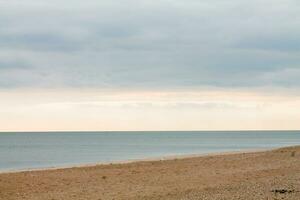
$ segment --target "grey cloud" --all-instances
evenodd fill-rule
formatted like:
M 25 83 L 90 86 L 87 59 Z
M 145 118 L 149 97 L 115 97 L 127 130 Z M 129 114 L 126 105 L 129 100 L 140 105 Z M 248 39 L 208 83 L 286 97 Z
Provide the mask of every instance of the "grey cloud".
M 254 49 L 268 50 L 277 51 L 289 52 L 292 51 L 300 51 L 300 40 L 299 36 L 296 36 L 292 33 L 282 36 L 275 36 L 261 37 L 257 37 L 249 38 L 245 39 L 238 44 L 237 43 L 237 47 L 241 48 Z
M 4 48 L 23 50 L 48 51 L 58 51 L 62 52 L 78 50 L 79 48 L 73 42 L 55 35 L 45 34 L 18 34 L 14 35 L 10 34 L 11 35 L 1 35 L 0 44 L 1 47 Z
M 229 87 L 259 87 L 267 85 L 289 87 L 298 87 L 300 82 L 294 79 L 288 83 L 284 80 L 289 76 L 287 72 L 279 77 L 278 72 L 299 68 L 300 60 L 299 54 L 300 28 L 300 7 L 297 1 L 289 0 L 285 2 L 268 0 L 263 2 L 256 0 L 251 2 L 234 0 L 228 1 L 196 1 L 192 0 L 183 2 L 178 0 L 156 2 L 128 0 L 120 2 L 116 1 L 92 1 L 84 4 L 79 1 L 52 2 L 41 1 L 37 4 L 30 0 L 25 0 L 23 7 L 17 6 L 16 1 L 12 0 L 0 8 L 0 66 L 7 54 L 12 61 L 22 58 L 22 62 L 14 65 L 19 66 L 31 66 L 27 69 L 11 71 L 7 73 L 0 73 L 0 87 L 73 87 L 100 87 L 165 88 L 192 87 L 208 86 Z M 9 68 L 8 64 L 3 64 L 4 68 Z
M 280 85 L 286 87 L 291 87 L 300 86 L 299 78 L 300 76 L 300 69 L 299 67 L 297 68 L 288 68 L 280 70 L 273 71 L 271 72 L 267 72 L 261 75 L 261 79 L 270 85 Z
M 28 64 L 21 61 L 15 60 L 14 61 L 6 60 L 2 59 L 1 61 L 0 59 L 0 70 L 7 70 L 24 69 L 28 69 L 30 68 L 30 64 L 29 66 Z

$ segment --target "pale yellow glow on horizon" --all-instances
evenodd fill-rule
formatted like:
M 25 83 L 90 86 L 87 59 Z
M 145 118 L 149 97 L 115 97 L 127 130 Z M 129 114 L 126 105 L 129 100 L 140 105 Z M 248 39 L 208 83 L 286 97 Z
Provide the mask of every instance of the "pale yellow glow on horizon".
M 229 91 L 214 89 L 213 90 L 175 91 L 142 91 L 66 90 L 18 90 L 0 91 L 0 131 L 86 131 L 147 130 L 268 130 L 282 129 L 293 130 L 300 130 L 300 97 L 293 95 L 284 95 L 266 94 L 261 92 Z

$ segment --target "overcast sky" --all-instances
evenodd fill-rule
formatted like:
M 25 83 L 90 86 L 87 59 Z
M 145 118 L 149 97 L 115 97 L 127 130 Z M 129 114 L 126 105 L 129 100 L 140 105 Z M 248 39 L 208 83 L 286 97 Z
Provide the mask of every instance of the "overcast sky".
M 263 86 L 300 87 L 300 2 L 296 0 L 268 0 L 262 1 L 228 0 L 224 1 L 216 0 L 205 1 L 191 0 L 186 1 L 172 0 L 151 1 L 147 0 L 98 1 L 92 0 L 86 2 L 73 0 L 55 1 L 42 0 L 38 1 L 28 0 L 0 0 L 0 88 L 31 87 L 93 87 L 168 88 L 210 86 L 225 87 L 258 87 Z
M 85 89 L 122 91 L 126 90 L 143 91 L 187 91 L 198 92 L 204 88 L 216 91 L 236 90 L 239 94 L 246 92 L 270 93 L 280 96 L 293 93 L 298 99 L 300 88 L 300 2 L 296 0 L 188 0 L 184 1 L 174 0 L 160 0 L 156 1 L 144 0 L 91 0 L 87 1 L 71 0 L 0 0 L 0 90 L 7 96 L 27 90 L 80 90 Z M 63 92 L 52 94 L 60 99 Z M 2 105 L 6 105 L 6 110 L 10 107 L 2 101 Z M 204 101 L 214 101 L 213 97 Z M 141 115 L 135 113 L 136 119 Z

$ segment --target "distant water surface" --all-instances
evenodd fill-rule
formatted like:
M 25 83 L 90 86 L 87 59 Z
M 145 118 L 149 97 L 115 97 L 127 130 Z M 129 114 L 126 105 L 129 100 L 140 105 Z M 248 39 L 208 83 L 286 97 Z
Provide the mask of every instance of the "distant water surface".
M 300 131 L 217 131 L 213 132 L 209 131 L 177 131 L 173 132 L 46 132 L 34 133 L 30 132 L 22 133 L 0 133 L 0 171 L 53 167 L 58 167 L 81 164 L 86 164 L 102 162 L 108 162 L 148 158 L 177 155 L 198 154 L 243 150 L 269 148 L 273 148 L 300 144 Z

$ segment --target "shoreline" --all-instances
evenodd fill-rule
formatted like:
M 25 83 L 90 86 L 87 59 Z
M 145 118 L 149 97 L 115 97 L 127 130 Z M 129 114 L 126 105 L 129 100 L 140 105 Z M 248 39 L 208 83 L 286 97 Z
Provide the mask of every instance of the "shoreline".
M 191 154 L 174 155 L 164 156 L 135 159 L 120 160 L 118 161 L 99 162 L 83 164 L 73 164 L 62 166 L 45 167 L 31 168 L 18 169 L 4 170 L 0 170 L 0 174 L 10 174 L 17 173 L 32 172 L 47 171 L 60 170 L 78 168 L 85 168 L 101 166 L 112 165 L 119 165 L 136 163 L 143 162 L 149 162 L 164 161 L 182 159 L 197 158 L 215 156 L 234 155 L 238 154 L 253 153 L 258 153 L 262 152 L 271 151 L 283 148 L 293 147 L 295 146 L 285 146 L 281 147 L 269 148 L 249 149 L 247 150 L 225 151 L 207 153 Z
M 204 199 L 209 200 L 234 199 L 257 200 L 273 199 L 294 200 L 300 200 L 300 145 L 279 148 L 265 149 L 254 149 L 250 150 L 212 153 L 197 155 L 169 156 L 156 159 L 146 159 L 123 162 L 119 162 L 115 164 L 101 164 L 87 165 L 76 167 L 34 170 L 30 171 L 5 173 L 0 173 L 0 200 L 73 200 L 89 199 L 94 200 L 179 200 L 187 199 L 194 200 Z

